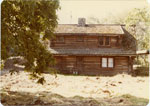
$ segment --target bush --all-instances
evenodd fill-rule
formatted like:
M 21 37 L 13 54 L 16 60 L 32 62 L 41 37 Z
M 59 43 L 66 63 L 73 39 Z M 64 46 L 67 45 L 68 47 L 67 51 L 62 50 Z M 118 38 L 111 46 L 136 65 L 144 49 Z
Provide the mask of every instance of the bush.
M 134 71 L 136 76 L 149 76 L 149 67 L 137 67 Z
M 147 106 L 147 105 L 149 101 L 149 100 L 144 98 L 140 98 L 133 96 L 129 94 L 126 94 L 121 96 L 132 103 L 132 106 Z

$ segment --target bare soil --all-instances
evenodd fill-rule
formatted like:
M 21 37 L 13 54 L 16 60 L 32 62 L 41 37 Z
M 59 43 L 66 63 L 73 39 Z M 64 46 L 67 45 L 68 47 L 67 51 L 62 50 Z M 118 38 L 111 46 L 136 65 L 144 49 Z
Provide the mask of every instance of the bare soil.
M 84 76 L 62 75 L 57 75 L 56 79 L 54 75 L 46 74 L 42 74 L 45 78 L 46 82 L 44 85 L 37 84 L 35 80 L 30 80 L 29 77 L 28 73 L 22 71 L 17 74 L 10 75 L 9 73 L 0 76 L 0 85 L 1 101 L 3 105 L 40 105 L 61 106 L 116 106 L 139 105 L 145 106 L 148 104 L 149 92 L 149 77 L 133 77 L 129 75 L 122 74 L 111 77 L 97 76 Z

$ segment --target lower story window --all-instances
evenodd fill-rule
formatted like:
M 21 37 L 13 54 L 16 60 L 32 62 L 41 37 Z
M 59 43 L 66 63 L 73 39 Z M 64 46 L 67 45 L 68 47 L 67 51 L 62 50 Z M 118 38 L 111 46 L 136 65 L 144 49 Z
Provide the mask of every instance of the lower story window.
M 112 58 L 102 58 L 102 67 L 105 68 L 113 68 L 114 66 L 114 59 Z
M 102 58 L 102 67 L 107 67 L 107 58 Z

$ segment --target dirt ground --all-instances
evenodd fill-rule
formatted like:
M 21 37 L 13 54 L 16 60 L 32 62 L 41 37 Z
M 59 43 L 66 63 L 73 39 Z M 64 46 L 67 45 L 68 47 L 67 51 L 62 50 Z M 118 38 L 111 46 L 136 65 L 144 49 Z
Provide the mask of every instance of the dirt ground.
M 37 105 L 42 104 L 56 106 L 106 106 L 110 105 L 113 106 L 120 105 L 118 106 L 131 105 L 140 105 L 144 106 L 148 103 L 149 93 L 149 77 L 133 77 L 129 75 L 122 74 L 111 77 L 97 76 L 84 76 L 62 75 L 57 75 L 56 79 L 54 75 L 46 74 L 44 74 L 44 75 L 46 82 L 44 85 L 37 84 L 35 80 L 29 80 L 28 73 L 24 72 L 20 72 L 17 74 L 12 74 L 14 75 L 6 74 L 0 76 L 0 83 L 1 99 L 3 104 L 15 105 L 20 104 L 39 104 Z

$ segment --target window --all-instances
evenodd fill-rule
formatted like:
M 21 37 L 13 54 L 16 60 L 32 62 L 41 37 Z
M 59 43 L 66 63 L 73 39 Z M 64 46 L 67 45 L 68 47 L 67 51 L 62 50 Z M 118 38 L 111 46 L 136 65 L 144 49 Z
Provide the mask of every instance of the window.
M 83 36 L 77 36 L 77 41 L 79 42 L 83 42 L 84 40 Z
M 110 44 L 110 38 L 108 37 L 99 37 L 99 45 L 102 46 L 109 46 Z
M 111 67 L 112 69 L 113 65 L 113 58 L 108 58 L 108 67 Z
M 64 42 L 64 37 L 62 36 L 58 37 L 57 38 L 57 42 Z
M 102 58 L 102 67 L 107 67 L 107 58 Z
M 114 59 L 112 58 L 102 58 L 102 67 L 105 68 L 113 68 L 114 66 Z

